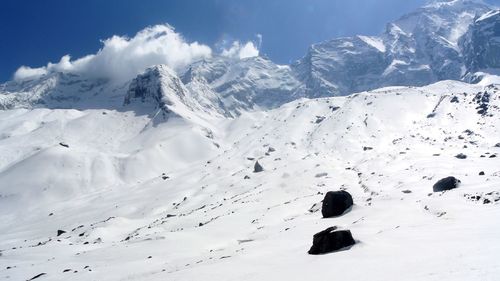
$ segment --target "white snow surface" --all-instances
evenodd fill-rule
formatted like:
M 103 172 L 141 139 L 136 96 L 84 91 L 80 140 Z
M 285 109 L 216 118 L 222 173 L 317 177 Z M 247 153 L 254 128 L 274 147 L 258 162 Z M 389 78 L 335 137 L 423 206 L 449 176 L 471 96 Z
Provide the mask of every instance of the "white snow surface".
M 382 38 L 373 36 L 357 36 L 361 39 L 381 52 L 385 52 L 386 51 L 386 47 L 385 46 Z
M 484 21 L 485 20 L 494 16 L 498 15 L 500 12 L 500 10 L 493 10 L 486 13 L 477 19 L 476 22 Z
M 189 110 L 165 120 L 153 114 L 146 105 L 135 103 L 121 107 L 103 109 L 11 108 L 0 112 L 0 280 L 27 280 L 42 273 L 36 280 L 242 280 L 304 280 L 333 278 L 355 280 L 499 280 L 500 229 L 500 148 L 495 146 L 500 140 L 500 90 L 495 86 L 472 85 L 453 81 L 444 81 L 425 87 L 392 87 L 341 97 L 296 100 L 271 110 L 243 111 L 236 119 L 215 115 L 210 120 L 195 116 Z M 318 256 L 307 255 L 314 234 L 333 225 L 351 230 L 357 243 L 349 250 Z M 355 206 L 343 216 L 323 220 L 317 207 L 326 191 L 344 189 L 353 195 Z M 445 176 L 455 176 L 462 182 L 458 189 L 432 194 L 432 184 Z M 262 164 L 264 172 L 252 173 L 255 160 Z M 486 104 L 487 114 L 477 114 L 479 104 Z M 453 157 L 460 153 L 468 155 L 462 160 Z M 56 238 L 57 230 L 67 231 Z

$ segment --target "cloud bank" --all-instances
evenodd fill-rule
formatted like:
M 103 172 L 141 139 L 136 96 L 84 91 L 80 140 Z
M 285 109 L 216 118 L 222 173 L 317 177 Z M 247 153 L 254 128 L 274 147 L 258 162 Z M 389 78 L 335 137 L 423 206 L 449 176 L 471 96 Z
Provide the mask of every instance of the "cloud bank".
M 65 55 L 56 63 L 48 63 L 45 67 L 35 68 L 24 66 L 20 67 L 14 74 L 14 80 L 22 80 L 36 78 L 54 72 L 69 72 L 83 75 L 90 77 L 107 78 L 119 82 L 131 79 L 149 67 L 158 64 L 165 64 L 177 71 L 198 60 L 211 57 L 214 53 L 209 46 L 194 42 L 188 42 L 169 25 L 157 25 L 143 29 L 131 38 L 123 36 L 115 36 L 102 41 L 103 46 L 97 53 L 73 60 L 69 55 Z M 230 48 L 222 51 L 221 55 L 240 59 L 259 55 L 258 47 L 252 42 L 241 43 L 235 40 Z

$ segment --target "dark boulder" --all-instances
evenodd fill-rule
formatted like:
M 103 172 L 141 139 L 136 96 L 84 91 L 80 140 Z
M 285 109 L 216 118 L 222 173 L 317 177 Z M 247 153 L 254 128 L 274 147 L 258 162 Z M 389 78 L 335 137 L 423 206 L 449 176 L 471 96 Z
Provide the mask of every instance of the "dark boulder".
M 324 116 L 316 116 L 316 120 L 315 123 L 318 124 L 325 120 L 326 117 Z
M 29 281 L 34 280 L 47 274 L 48 273 L 41 273 L 36 275 L 30 279 L 27 280 Z
M 57 230 L 57 236 L 59 236 L 67 232 L 63 230 Z
M 474 133 L 472 130 L 468 129 L 467 129 L 463 132 L 465 133 L 469 136 L 474 135 Z
M 480 177 L 481 176 L 484 176 L 486 174 L 484 173 L 486 172 L 483 171 L 479 172 Z
M 350 208 L 353 204 L 353 200 L 351 195 L 346 191 L 331 191 L 326 193 L 322 205 L 322 214 L 324 218 L 327 218 L 341 215 Z
M 257 160 L 254 166 L 254 173 L 258 173 L 263 171 L 264 170 L 262 166 L 260 165 L 258 161 Z
M 344 230 L 334 231 L 338 228 L 334 227 L 331 227 L 327 229 L 315 234 L 313 237 L 313 244 L 308 253 L 312 255 L 317 255 L 329 253 L 333 252 L 338 251 L 351 246 L 355 244 L 355 242 L 350 231 L 348 230 Z
M 436 192 L 444 191 L 453 189 L 458 187 L 459 183 L 461 183 L 461 181 L 460 180 L 455 178 L 456 177 L 449 176 L 451 177 L 444 178 L 435 183 L 433 187 L 433 191 Z
M 65 143 L 61 142 L 60 141 L 59 145 L 65 147 L 65 148 L 69 148 L 69 145 Z
M 455 157 L 459 159 L 466 159 L 467 157 L 468 156 L 462 153 L 459 154 L 455 156 Z

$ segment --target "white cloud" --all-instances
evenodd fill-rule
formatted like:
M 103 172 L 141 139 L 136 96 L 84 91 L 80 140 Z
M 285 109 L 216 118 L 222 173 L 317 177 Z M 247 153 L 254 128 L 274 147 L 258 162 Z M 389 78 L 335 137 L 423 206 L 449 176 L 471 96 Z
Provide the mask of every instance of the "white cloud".
M 239 55 L 240 59 L 251 57 L 254 57 L 259 55 L 259 49 L 255 46 L 253 42 L 248 42 L 243 46 L 242 46 L 239 52 Z
M 169 25 L 156 25 L 145 29 L 139 32 L 132 38 L 128 38 L 123 36 L 114 36 L 108 39 L 102 41 L 103 47 L 95 54 L 86 56 L 72 61 L 69 55 L 63 56 L 58 63 L 48 63 L 46 67 L 34 68 L 24 66 L 20 67 L 14 75 L 14 79 L 19 80 L 36 77 L 53 72 L 69 72 L 81 74 L 91 77 L 104 77 L 119 81 L 130 79 L 150 66 L 160 64 L 165 64 L 176 70 L 178 70 L 199 59 L 210 57 L 212 53 L 211 47 L 195 42 L 189 43 Z
M 21 80 L 33 78 L 42 76 L 43 75 L 47 74 L 47 71 L 45 67 L 39 68 L 33 68 L 25 66 L 20 66 L 22 67 L 18 68 L 14 75 L 14 79 L 17 80 Z
M 257 42 L 248 41 L 247 43 L 243 44 L 238 41 L 234 41 L 229 48 L 223 48 L 221 54 L 223 56 L 242 59 L 252 57 L 258 56 L 260 47 L 262 40 L 262 35 L 256 34 Z

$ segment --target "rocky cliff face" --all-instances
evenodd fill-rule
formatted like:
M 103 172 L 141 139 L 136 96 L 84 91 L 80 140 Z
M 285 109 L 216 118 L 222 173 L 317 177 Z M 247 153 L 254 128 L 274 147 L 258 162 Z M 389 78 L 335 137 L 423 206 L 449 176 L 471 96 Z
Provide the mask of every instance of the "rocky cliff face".
M 500 68 L 500 10 L 493 10 L 476 19 L 460 42 L 463 50 L 465 63 L 468 69 L 472 72 L 494 68 Z
M 199 115 L 211 115 L 215 116 L 228 115 L 224 105 L 215 93 L 211 92 L 199 92 L 192 89 L 188 89 L 174 71 L 165 65 L 159 65 L 148 69 L 142 74 L 130 82 L 129 88 L 124 100 L 124 105 L 130 105 L 136 103 L 141 103 L 161 111 L 166 115 L 171 113 L 184 116 L 195 113 Z

